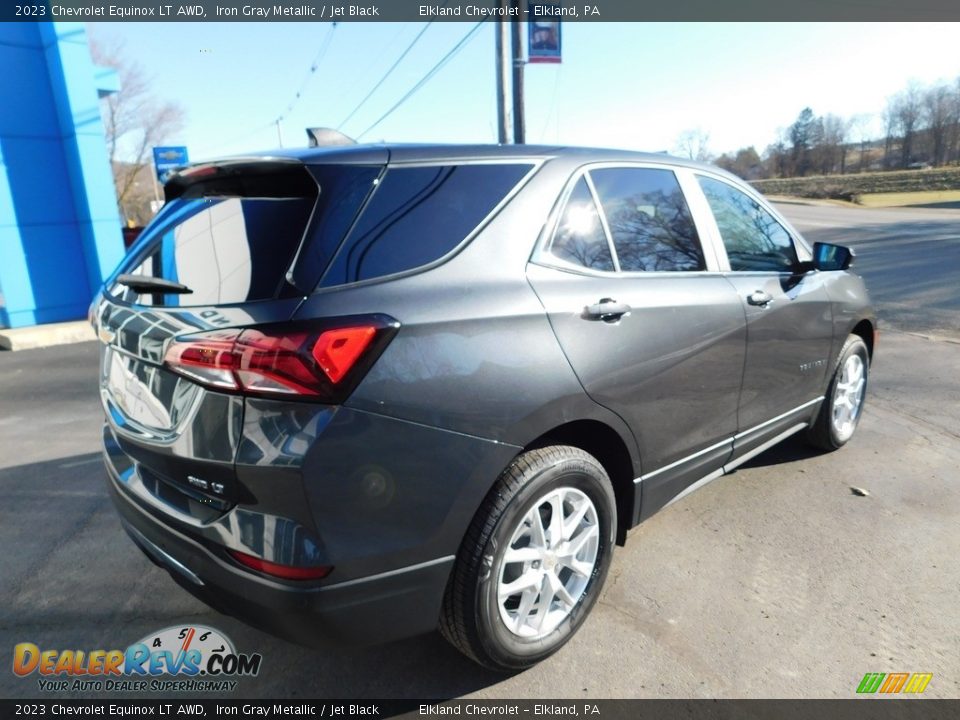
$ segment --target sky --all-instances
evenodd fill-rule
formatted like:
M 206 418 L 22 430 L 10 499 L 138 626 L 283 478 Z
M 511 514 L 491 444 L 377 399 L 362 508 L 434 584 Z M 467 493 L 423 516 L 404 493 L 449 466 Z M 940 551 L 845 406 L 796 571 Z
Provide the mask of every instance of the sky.
M 845 117 L 868 113 L 875 135 L 881 134 L 881 114 L 888 98 L 914 81 L 923 85 L 960 78 L 959 23 L 757 23 L 564 23 L 562 64 L 525 66 L 527 143 L 588 145 L 652 151 L 675 150 L 680 133 L 699 128 L 709 135 L 709 150 L 716 154 L 752 145 L 761 151 L 809 105 L 818 115 L 832 113 Z M 185 110 L 185 126 L 166 143 L 187 145 L 192 160 L 273 148 L 306 145 L 306 126 L 339 127 L 421 30 L 424 23 L 193 23 L 87 23 L 90 36 L 103 43 L 121 42 L 126 56 L 144 67 L 157 97 L 178 102 Z M 371 99 L 340 129 L 348 135 L 368 142 L 496 142 L 494 25 L 487 22 L 431 80 L 376 127 L 362 135 L 473 27 L 473 23 L 435 22 Z M 325 46 L 314 73 L 308 71 Z

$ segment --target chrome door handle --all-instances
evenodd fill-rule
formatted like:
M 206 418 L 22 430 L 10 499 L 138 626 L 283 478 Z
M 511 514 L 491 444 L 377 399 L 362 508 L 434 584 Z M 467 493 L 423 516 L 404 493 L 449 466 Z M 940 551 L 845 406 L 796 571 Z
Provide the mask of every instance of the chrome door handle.
M 757 290 L 747 296 L 747 300 L 748 304 L 763 307 L 767 306 L 768 304 L 772 302 L 773 298 L 770 294 L 760 290 Z
M 631 308 L 628 304 L 616 302 L 613 298 L 602 298 L 598 303 L 587 306 L 584 309 L 583 317 L 587 319 L 597 319 L 608 321 L 618 320 L 624 315 L 629 313 Z

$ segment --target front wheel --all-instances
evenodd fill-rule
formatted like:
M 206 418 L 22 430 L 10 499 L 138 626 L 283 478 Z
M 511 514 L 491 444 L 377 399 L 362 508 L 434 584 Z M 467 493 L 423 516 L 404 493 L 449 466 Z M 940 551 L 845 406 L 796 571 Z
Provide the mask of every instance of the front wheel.
M 529 451 L 519 456 L 502 474 L 474 518 L 462 546 L 446 593 L 440 626 L 443 634 L 453 645 L 480 664 L 499 670 L 516 670 L 528 667 L 556 652 L 579 628 L 597 599 L 610 564 L 616 529 L 615 497 L 606 471 L 594 457 L 579 449 L 567 446 L 552 446 Z
M 827 393 L 816 420 L 808 432 L 808 440 L 815 446 L 825 450 L 837 449 L 847 443 L 853 435 L 861 417 L 869 371 L 869 355 L 867 347 L 862 338 L 856 335 L 850 335 L 843 346 Z

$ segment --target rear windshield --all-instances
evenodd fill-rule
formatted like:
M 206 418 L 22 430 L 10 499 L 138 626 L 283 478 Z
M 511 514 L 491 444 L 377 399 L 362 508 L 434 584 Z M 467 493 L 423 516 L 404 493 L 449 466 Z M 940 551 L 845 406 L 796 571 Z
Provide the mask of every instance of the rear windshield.
M 306 294 L 314 288 L 382 170 L 382 166 L 278 166 L 264 163 L 249 163 L 243 166 L 224 166 L 210 169 L 198 180 L 179 180 L 167 185 L 169 201 L 144 234 L 120 272 L 161 278 L 185 285 L 193 292 L 186 294 L 138 292 L 118 284 L 114 292 L 130 302 L 157 306 L 192 306 L 233 304 Z

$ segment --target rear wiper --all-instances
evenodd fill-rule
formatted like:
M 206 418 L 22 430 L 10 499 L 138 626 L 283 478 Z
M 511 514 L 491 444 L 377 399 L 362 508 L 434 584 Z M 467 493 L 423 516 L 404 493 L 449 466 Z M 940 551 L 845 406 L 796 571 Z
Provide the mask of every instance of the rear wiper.
M 116 277 L 116 282 L 124 285 L 136 291 L 148 293 L 162 292 L 176 294 L 190 294 L 194 291 L 187 286 L 177 282 L 161 278 L 129 274 L 121 274 Z

